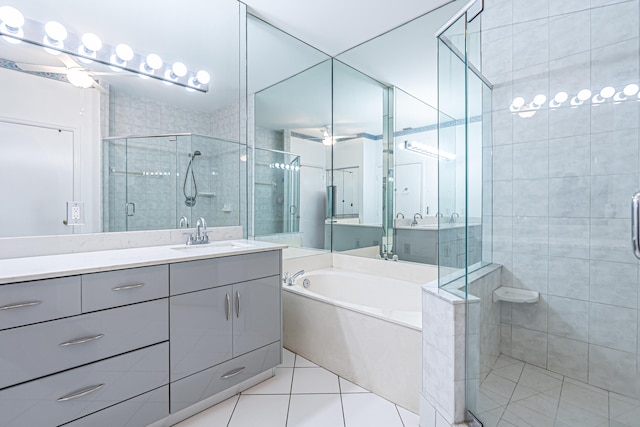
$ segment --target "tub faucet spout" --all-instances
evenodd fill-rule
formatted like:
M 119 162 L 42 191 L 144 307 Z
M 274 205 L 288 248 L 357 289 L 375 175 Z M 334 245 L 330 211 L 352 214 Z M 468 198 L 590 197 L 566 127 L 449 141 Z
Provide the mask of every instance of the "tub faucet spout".
M 287 272 L 286 271 L 283 277 L 283 283 L 284 283 L 288 286 L 293 286 L 295 281 L 297 278 L 305 273 L 305 270 L 301 270 L 291 275 Z
M 449 222 L 450 224 L 456 223 L 457 219 L 459 216 L 459 214 L 455 212 L 453 212 L 450 217 Z

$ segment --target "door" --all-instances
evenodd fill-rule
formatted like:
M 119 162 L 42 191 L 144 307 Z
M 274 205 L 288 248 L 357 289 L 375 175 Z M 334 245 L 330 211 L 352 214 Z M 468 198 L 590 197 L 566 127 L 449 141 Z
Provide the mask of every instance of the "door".
M 73 227 L 67 226 L 62 222 L 66 217 L 66 202 L 74 200 L 74 165 L 73 132 L 36 126 L 4 122 L 0 122 L 0 148 L 4 154 L 0 157 L 0 180 L 3 184 L 1 195 L 5 205 L 0 212 L 0 237 L 9 237 L 43 235 L 73 234 Z
M 178 379 L 218 364 L 232 357 L 232 286 L 224 286 L 170 297 L 170 328 L 171 382 Z
M 279 340 L 281 333 L 281 309 L 280 305 L 281 297 L 280 293 L 281 287 L 279 275 L 236 284 L 233 285 L 234 312 L 233 317 L 233 356 L 235 357 Z

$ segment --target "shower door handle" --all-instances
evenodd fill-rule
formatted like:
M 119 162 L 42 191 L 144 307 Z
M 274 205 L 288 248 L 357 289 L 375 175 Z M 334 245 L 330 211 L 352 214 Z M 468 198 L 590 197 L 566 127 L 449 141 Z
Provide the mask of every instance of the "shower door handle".
M 133 216 L 135 213 L 135 203 L 131 202 L 127 202 L 125 206 L 125 210 L 126 216 Z
M 632 243 L 634 254 L 638 258 L 640 258 L 640 194 L 640 190 L 633 195 L 632 201 L 632 210 L 631 214 L 632 222 Z

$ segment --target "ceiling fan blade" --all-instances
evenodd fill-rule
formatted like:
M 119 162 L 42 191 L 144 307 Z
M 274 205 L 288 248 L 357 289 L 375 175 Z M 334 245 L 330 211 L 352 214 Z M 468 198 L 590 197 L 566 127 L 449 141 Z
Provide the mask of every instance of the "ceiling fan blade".
M 66 67 L 47 66 L 38 64 L 20 63 L 15 63 L 21 70 L 31 72 L 57 73 L 60 74 L 67 74 L 68 70 Z
M 56 56 L 66 67 L 67 68 L 84 68 L 70 56 L 69 55 L 64 53 L 60 53 L 60 54 Z
M 91 71 L 89 72 L 91 75 L 98 76 L 113 76 L 130 77 L 132 76 L 135 77 L 139 75 L 129 72 L 124 73 L 122 72 L 95 72 Z
M 101 86 L 97 80 L 94 80 L 94 82 L 92 86 L 93 87 L 106 94 L 108 92 L 102 85 Z

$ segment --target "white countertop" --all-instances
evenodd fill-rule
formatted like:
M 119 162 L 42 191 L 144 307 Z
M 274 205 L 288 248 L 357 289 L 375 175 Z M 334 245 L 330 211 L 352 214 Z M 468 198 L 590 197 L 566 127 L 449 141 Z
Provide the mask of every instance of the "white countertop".
M 231 241 L 214 241 L 207 245 L 195 245 L 187 247 L 184 244 L 87 252 L 8 259 L 0 260 L 0 284 L 4 284 L 106 271 L 188 261 L 284 249 L 287 245 L 276 244 L 252 240 L 233 240 Z

